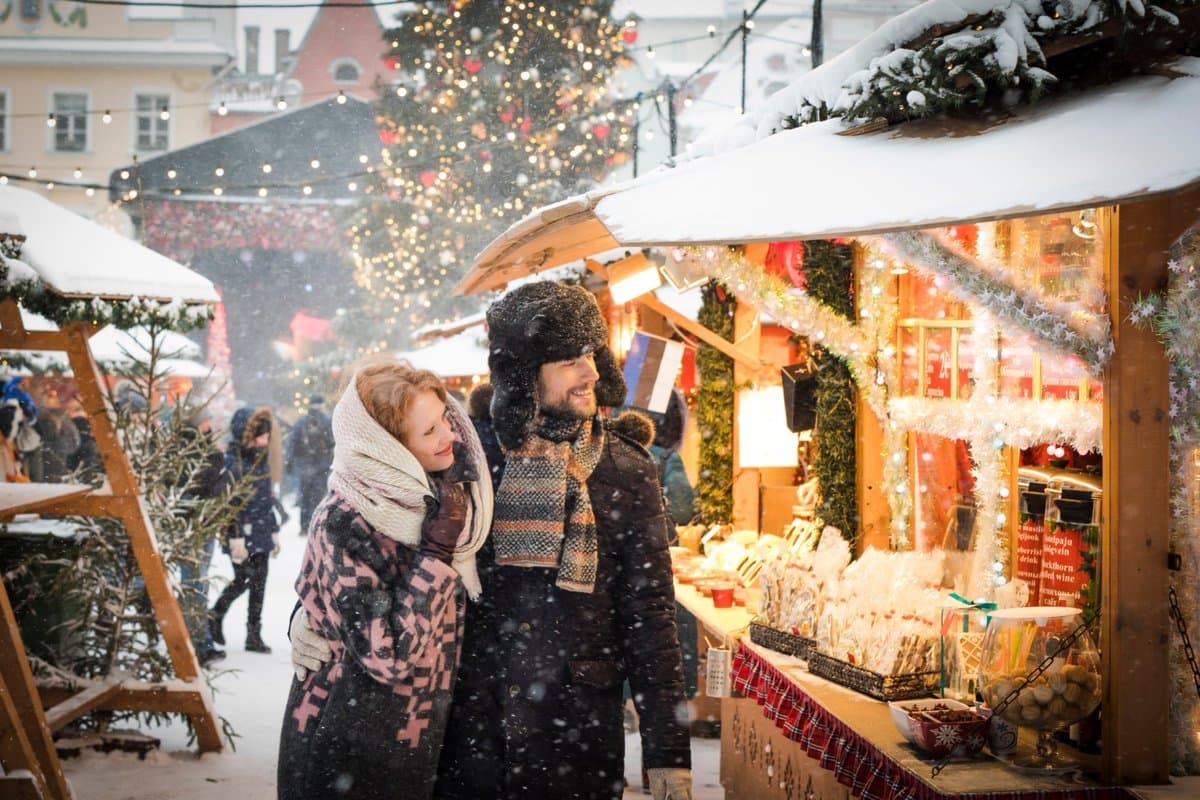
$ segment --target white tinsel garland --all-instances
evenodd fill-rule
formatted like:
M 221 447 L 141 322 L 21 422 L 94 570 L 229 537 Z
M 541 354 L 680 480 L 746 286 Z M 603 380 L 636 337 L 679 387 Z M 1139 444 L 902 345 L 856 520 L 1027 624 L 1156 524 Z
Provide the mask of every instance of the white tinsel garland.
M 952 250 L 929 234 L 921 232 L 888 233 L 879 239 L 882 248 L 897 255 L 910 264 L 949 279 L 951 291 L 962 300 L 982 307 L 1014 327 L 1033 336 L 1043 345 L 1063 354 L 1077 356 L 1092 375 L 1099 376 L 1114 350 L 1109 322 L 1105 315 L 1089 313 L 1076 307 L 1054 302 L 1029 287 L 1019 287 L 995 274 L 979 261 Z

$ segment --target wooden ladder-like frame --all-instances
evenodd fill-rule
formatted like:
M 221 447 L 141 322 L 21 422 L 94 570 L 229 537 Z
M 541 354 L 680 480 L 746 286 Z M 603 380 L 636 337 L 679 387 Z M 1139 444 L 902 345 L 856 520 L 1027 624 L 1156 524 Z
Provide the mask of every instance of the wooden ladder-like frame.
M 190 718 L 201 752 L 220 752 L 223 747 L 210 689 L 204 679 L 182 613 L 170 583 L 153 528 L 141 496 L 139 484 L 119 440 L 105 400 L 103 379 L 87 344 L 95 329 L 85 323 L 75 323 L 56 331 L 29 331 L 24 328 L 15 299 L 0 300 L 0 349 L 64 351 L 69 358 L 85 412 L 89 417 L 111 491 L 70 484 L 0 484 L 0 518 L 30 511 L 49 516 L 115 517 L 122 521 L 128 536 L 177 679 L 164 683 L 111 679 L 95 681 L 76 693 L 57 690 L 38 693 L 7 594 L 0 582 L 0 761 L 6 774 L 0 777 L 0 794 L 7 798 L 49 798 L 67 800 L 72 796 L 52 742 L 51 732 L 95 709 L 184 713 Z M 46 710 L 44 703 L 49 700 L 56 704 Z M 30 774 L 12 774 L 23 769 Z

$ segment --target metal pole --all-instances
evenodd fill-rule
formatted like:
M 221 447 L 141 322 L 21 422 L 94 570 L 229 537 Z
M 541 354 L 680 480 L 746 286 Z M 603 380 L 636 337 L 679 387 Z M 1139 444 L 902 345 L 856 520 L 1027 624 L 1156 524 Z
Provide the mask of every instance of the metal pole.
M 810 38 L 811 62 L 812 68 L 815 69 L 823 63 L 823 17 L 822 0 L 813 0 L 812 32 Z
M 741 30 L 742 36 L 742 48 L 741 58 L 742 62 L 741 81 L 741 113 L 745 113 L 746 109 L 747 55 L 749 29 L 748 22 L 749 16 L 747 11 L 743 8 L 743 21 Z
M 669 128 L 669 153 L 672 158 L 676 155 L 677 149 L 677 126 L 675 102 L 676 89 L 668 77 L 667 84 L 668 116 Z
M 633 145 L 632 149 L 633 169 L 633 176 L 635 179 L 638 175 L 638 163 L 640 132 L 640 103 L 642 95 L 640 91 L 636 97 L 634 106 L 635 118 L 633 128 Z

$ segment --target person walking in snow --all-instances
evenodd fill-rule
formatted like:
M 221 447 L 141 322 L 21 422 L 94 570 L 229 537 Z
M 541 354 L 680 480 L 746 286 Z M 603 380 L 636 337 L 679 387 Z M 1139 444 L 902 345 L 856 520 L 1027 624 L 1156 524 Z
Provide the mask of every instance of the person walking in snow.
M 279 800 L 433 798 L 439 757 L 453 690 L 466 609 L 464 594 L 477 601 L 481 589 L 474 559 L 491 526 L 492 494 L 483 449 L 463 408 L 450 397 L 435 374 L 396 361 L 361 368 L 335 408 L 332 425 L 336 444 L 329 492 L 315 513 L 297 587 L 307 623 L 330 642 L 333 659 L 309 673 L 298 668 L 284 716 L 278 767 Z
M 323 412 L 324 398 L 317 393 L 309 396 L 307 412 L 296 422 L 288 438 L 287 457 L 288 468 L 297 479 L 300 511 L 300 532 L 302 536 L 307 534 L 313 511 L 325 495 L 333 456 L 334 442 L 330 418 Z
M 654 800 L 691 800 L 690 746 L 668 545 L 668 526 L 654 462 L 641 446 L 614 431 L 597 408 L 622 404 L 626 386 L 607 343 L 607 329 L 595 299 L 586 289 L 539 281 L 512 290 L 488 309 L 493 431 L 480 436 L 497 490 L 493 531 L 479 556 L 482 601 L 468 607 L 461 665 L 440 765 L 436 796 L 443 799 L 612 800 L 623 795 L 624 746 L 622 684 L 628 678 L 639 714 L 643 755 Z M 299 668 L 319 662 L 321 642 L 301 625 L 292 625 L 293 661 Z
M 257 653 L 271 653 L 261 636 L 261 618 L 269 567 L 269 558 L 278 555 L 280 548 L 279 534 L 280 526 L 275 513 L 275 502 L 270 464 L 271 439 L 278 436 L 270 407 L 263 406 L 253 410 L 247 407 L 237 409 L 231 421 L 231 440 L 226 451 L 225 470 L 231 485 L 245 491 L 235 522 L 225 534 L 223 548 L 234 564 L 234 579 L 224 590 L 209 613 L 210 636 L 216 646 L 225 646 L 223 621 L 232 603 L 248 590 L 249 598 L 245 650 Z

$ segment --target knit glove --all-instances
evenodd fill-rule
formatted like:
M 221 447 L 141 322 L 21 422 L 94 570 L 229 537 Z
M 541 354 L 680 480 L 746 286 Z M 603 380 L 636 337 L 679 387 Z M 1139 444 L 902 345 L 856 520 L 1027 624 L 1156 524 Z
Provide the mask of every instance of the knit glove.
M 292 664 L 297 680 L 303 681 L 309 671 L 317 671 L 332 658 L 332 651 L 327 640 L 314 631 L 308 624 L 307 615 L 303 608 L 299 608 L 293 616 L 289 631 L 289 637 L 292 644 Z
M 690 769 L 680 768 L 652 768 L 647 770 L 652 800 L 692 800 L 691 786 L 692 782 Z
M 232 564 L 239 565 L 247 560 L 249 554 L 246 545 L 246 540 L 241 537 L 229 539 L 229 547 Z
M 448 564 L 452 560 L 457 543 L 466 523 L 468 496 L 462 484 L 456 483 L 444 474 L 433 479 L 440 501 L 426 495 L 427 512 L 422 531 L 421 551 Z
M 272 548 L 271 555 L 273 559 L 281 553 L 280 537 L 278 533 L 274 533 L 271 535 L 272 541 Z

